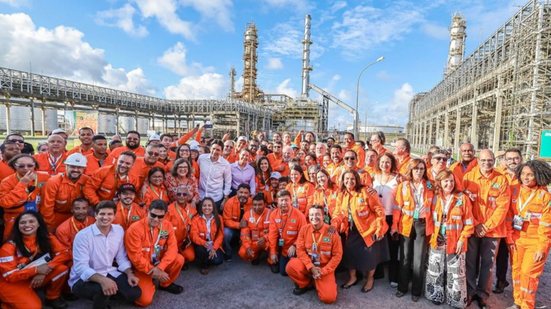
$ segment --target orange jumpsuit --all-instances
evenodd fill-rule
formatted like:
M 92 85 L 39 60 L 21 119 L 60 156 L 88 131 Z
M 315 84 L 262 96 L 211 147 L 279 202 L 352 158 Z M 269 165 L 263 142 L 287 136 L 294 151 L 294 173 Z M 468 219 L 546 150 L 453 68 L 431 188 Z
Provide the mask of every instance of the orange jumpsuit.
M 342 175 L 346 172 L 350 170 L 346 165 L 342 164 L 334 169 L 333 171 L 333 175 L 331 179 L 338 187 L 340 187 L 342 183 Z M 361 184 L 367 187 L 373 187 L 373 181 L 371 176 L 370 173 L 362 169 L 355 168 L 352 170 L 354 170 L 359 173 L 360 177 Z
M 341 260 L 343 255 L 343 251 L 340 236 L 336 233 L 329 233 L 329 225 L 323 224 L 320 230 L 315 231 L 312 224 L 301 227 L 296 243 L 297 251 L 297 258 L 292 258 L 286 266 L 286 271 L 289 277 L 297 284 L 299 288 L 305 288 L 310 285 L 313 281 L 319 298 L 323 303 L 330 304 L 335 302 L 337 297 L 337 288 L 335 276 L 335 271 Z M 311 276 L 310 270 L 315 267 L 321 268 L 321 278 L 314 280 Z
M 288 249 L 295 244 L 300 228 L 306 224 L 306 219 L 303 213 L 291 206 L 286 214 L 282 214 L 280 209 L 276 209 L 270 214 L 269 233 L 269 243 L 270 255 L 274 255 L 279 253 L 283 256 L 288 256 Z M 284 246 L 280 246 L 282 241 Z
M 379 144 L 381 145 L 377 148 L 374 148 L 374 149 L 377 153 L 379 157 L 388 152 L 388 150 L 383 146 L 385 145 Z
M 276 155 L 275 153 L 271 153 L 266 156 L 269 162 L 271 167 L 274 172 L 276 171 L 280 173 L 282 177 L 290 176 L 289 175 L 289 170 L 287 162 L 284 162 L 283 159 L 282 155 Z M 282 165 L 284 167 L 283 171 L 279 171 L 279 170 Z
M 240 211 L 240 203 L 236 195 L 232 197 L 232 198 L 228 199 L 224 205 L 223 214 L 224 227 L 235 229 L 240 229 L 241 218 Z M 248 212 L 252 207 L 252 201 L 250 197 L 244 206 L 244 213 Z
M 411 158 L 409 154 L 400 162 L 396 162 L 398 163 L 398 172 L 403 176 L 407 176 L 407 174 L 409 170 L 409 163 L 411 162 Z
M 76 220 L 72 217 L 66 220 L 62 223 L 56 228 L 55 235 L 61 244 L 69 249 L 69 253 L 72 254 L 72 247 L 74 239 L 77 233 L 81 230 L 90 225 L 95 223 L 95 218 L 88 215 L 83 222 Z
M 154 167 L 158 167 L 164 170 L 165 168 L 163 164 L 159 162 L 158 161 L 151 165 L 145 162 L 145 159 L 142 157 L 137 157 L 129 173 L 131 175 L 140 180 L 139 181 L 140 187 L 146 182 L 146 179 L 150 170 Z
M 87 150 L 83 150 L 82 147 L 82 145 L 77 145 L 79 146 L 76 146 L 72 149 L 67 152 L 67 156 L 68 156 L 74 153 L 80 153 L 85 156 L 92 154 L 93 154 L 93 150 L 91 147 Z
M 25 203 L 30 202 L 36 202 L 37 210 L 40 210 L 44 193 L 44 186 L 46 182 L 50 177 L 47 173 L 41 172 L 37 172 L 37 177 L 35 182 L 31 182 L 25 185 L 19 181 L 19 177 L 16 173 L 4 179 L 0 184 L 0 205 L 4 210 L 4 226 L 5 224 L 3 240 L 6 240 L 11 232 L 16 217 L 25 211 Z M 28 188 L 36 187 L 32 192 L 28 192 Z
M 30 263 L 32 261 L 27 257 L 20 255 L 12 241 L 8 241 L 1 246 L 0 251 L 0 274 L 0 296 L 3 308 L 38 309 L 42 308 L 42 304 L 41 300 L 30 284 L 32 279 L 37 273 L 37 267 L 31 267 L 21 268 Z M 70 261 L 70 255 L 67 248 L 60 244 L 54 236 L 50 236 L 49 238 L 52 249 L 54 255 L 48 265 L 54 269 L 44 278 L 43 285 L 46 291 L 46 299 L 52 300 L 60 297 L 68 276 L 69 269 L 65 264 Z M 35 236 L 24 237 L 24 246 L 34 255 L 39 247 Z
M 152 201 L 158 199 L 162 200 L 169 205 L 169 198 L 168 193 L 164 185 L 159 186 L 155 186 L 151 185 L 146 182 L 143 186 L 141 192 L 140 202 L 144 207 L 148 208 Z
M 78 198 L 83 196 L 82 192 L 82 188 L 89 178 L 87 175 L 82 175 L 76 182 L 72 182 L 65 173 L 53 176 L 47 181 L 44 187 L 44 195 L 42 205 L 40 211 L 49 229 L 53 230 L 63 222 L 72 216 L 71 210 L 73 201 Z
M 463 181 L 463 177 L 474 168 L 478 166 L 478 162 L 476 158 L 469 162 L 468 166 L 464 166 L 461 161 L 458 161 L 450 165 L 449 169 L 456 177 L 459 181 Z
M 128 258 L 132 264 L 135 271 L 135 275 L 139 278 L 139 286 L 142 292 L 140 297 L 134 302 L 139 306 L 146 307 L 152 303 L 155 291 L 155 285 L 150 273 L 155 267 L 166 272 L 171 279 L 159 283 L 161 287 L 167 287 L 177 280 L 184 264 L 184 258 L 178 252 L 178 247 L 177 242 L 171 222 L 163 220 L 158 227 L 153 228 L 149 226 L 148 218 L 144 218 L 129 227 L 125 234 L 125 247 L 127 252 Z
M 474 229 L 471 203 L 469 198 L 466 194 L 458 193 L 452 196 L 445 223 L 443 222 L 443 215 L 445 202 L 443 196 L 440 194 L 436 196 L 437 200 L 434 204 L 434 210 L 432 215 L 435 229 L 429 241 L 430 246 L 435 249 L 438 247 L 438 236 L 441 232 L 442 228 L 445 224 L 446 248 L 446 254 L 455 254 L 458 242 L 461 241 L 463 244 L 461 253 L 465 253 L 467 250 L 468 240 L 474 232 Z
M 121 202 L 117 202 L 117 209 L 114 220 L 113 219 L 113 224 L 119 224 L 126 231 L 133 223 L 138 221 L 143 218 L 147 217 L 147 212 L 145 208 L 141 206 L 136 203 L 132 203 L 129 209 L 124 207 Z
M 545 264 L 548 257 L 551 246 L 551 195 L 545 187 L 540 187 L 530 188 L 522 185 L 518 194 L 512 197 L 512 206 L 513 214 L 523 218 L 522 230 L 510 229 L 508 240 L 508 244 L 515 243 L 515 249 L 513 254 L 513 265 L 512 270 L 514 303 L 524 309 L 531 309 L 535 307 L 536 297 L 539 283 L 539 279 L 544 270 Z M 534 256 L 536 252 L 543 252 L 543 258 L 538 262 L 534 262 Z
M 195 252 L 193 246 L 191 246 L 190 233 L 192 219 L 197 213 L 196 208 L 188 205 L 181 206 L 175 202 L 168 206 L 167 215 L 165 219 L 171 222 L 172 224 L 177 241 L 179 252 L 183 257 L 184 255 L 185 262 L 193 262 L 195 259 Z
M 34 155 L 34 157 L 39 164 L 38 171 L 46 172 L 50 175 L 54 175 L 66 172 L 65 171 L 65 166 L 63 163 L 67 157 L 67 153 L 66 152 L 61 155 L 59 159 L 55 160 L 51 159 L 50 154 L 47 152 L 43 153 L 39 153 Z
M 337 173 L 338 170 L 340 166 L 344 165 L 342 161 L 338 164 L 333 163 L 329 164 L 329 165 L 326 170 L 329 174 L 332 180 L 338 178 Z
M 324 213 L 326 217 L 325 219 L 330 219 L 333 213 L 336 206 L 336 201 L 339 190 L 337 188 L 331 189 L 326 189 L 318 187 L 314 193 L 312 205 L 309 205 L 307 212 L 308 214 L 309 208 L 313 205 L 324 205 Z M 325 223 L 331 223 L 326 221 Z
M 338 231 L 348 233 L 350 225 L 349 220 L 352 220 L 358 231 L 364 240 L 365 244 L 369 247 L 374 243 L 373 236 L 383 237 L 388 229 L 385 213 L 380 201 L 376 193 L 370 193 L 363 187 L 360 192 L 353 191 L 353 192 L 346 191 L 338 193 L 336 206 L 331 223 Z
M 265 208 L 262 214 L 258 215 L 251 209 L 245 213 L 242 220 L 246 225 L 241 228 L 241 233 L 240 237 L 241 241 L 241 245 L 238 254 L 243 260 L 250 261 L 257 259 L 262 251 L 267 251 L 269 247 L 269 242 L 268 238 L 271 209 Z M 258 245 L 258 241 L 263 238 L 265 242 L 263 246 Z M 252 249 L 253 255 L 252 257 L 247 254 L 247 249 Z
M 466 191 L 476 195 L 476 199 L 472 204 L 472 209 L 475 227 L 479 224 L 483 224 L 488 231 L 484 237 L 497 238 L 505 238 L 507 235 L 507 228 L 504 222 L 510 207 L 510 189 L 506 177 L 493 170 L 488 178 L 481 175 L 479 167 L 466 174 L 463 178 L 463 185 Z
M 313 184 L 309 182 L 305 182 L 301 184 L 299 183 L 295 184 L 291 182 L 286 186 L 286 190 L 290 192 L 293 206 L 299 210 L 305 215 L 307 214 L 308 207 L 312 205 L 315 188 Z
M 347 150 L 351 150 L 355 152 L 357 156 L 357 162 L 356 167 L 359 169 L 363 168 L 365 164 L 365 150 L 360 146 L 362 145 L 357 145 L 354 143 L 351 147 L 349 146 L 346 147 L 346 149 L 344 149 L 343 153 L 347 151 Z
M 15 172 L 4 160 L 0 160 L 0 181 L 15 173 Z
M 194 244 L 206 247 L 207 243 L 207 232 L 206 219 L 202 216 L 195 216 L 192 220 L 191 226 L 190 237 Z M 223 220 L 221 216 L 219 216 L 220 220 L 220 226 L 219 230 L 216 226 L 215 219 L 211 220 L 210 233 L 209 237 L 213 242 L 213 249 L 216 251 L 221 248 L 223 240 L 224 232 L 223 234 L 224 225 Z
M 410 237 L 411 231 L 416 213 L 415 189 L 410 181 L 404 181 L 398 185 L 396 193 L 396 208 L 393 209 L 393 222 L 392 231 L 396 231 L 400 234 L 406 237 Z M 417 210 L 417 215 L 419 219 L 425 219 L 426 229 L 426 236 L 429 236 L 433 233 L 434 227 L 432 215 L 432 206 L 434 195 L 434 189 L 431 182 L 422 180 L 421 184 L 423 187 L 422 204 L 422 208 Z
M 94 156 L 93 152 L 92 154 L 86 155 L 87 163 L 86 170 L 85 168 L 84 174 L 91 176 L 89 175 L 91 175 L 100 168 L 105 165 L 105 159 L 100 165 L 100 160 Z
M 111 200 L 114 198 L 119 186 L 126 183 L 131 183 L 137 188 L 139 188 L 138 179 L 132 175 L 128 175 L 121 177 L 116 173 L 116 165 L 109 165 L 101 168 L 91 175 L 90 179 L 86 183 L 83 189 L 84 195 L 93 207 L 103 200 Z
M 138 157 L 143 157 L 145 153 L 145 148 L 141 146 L 135 149 L 131 149 L 125 146 L 123 146 L 117 148 L 110 152 L 108 156 L 104 162 L 104 165 L 116 165 L 118 158 L 122 153 L 127 151 L 131 151 Z
M 455 187 L 457 191 L 462 191 L 464 190 L 463 185 L 463 178 L 459 178 L 454 172 L 453 176 L 454 174 Z M 436 176 L 433 172 L 433 167 L 429 167 L 427 170 L 427 176 L 429 180 L 430 180 L 432 184 L 437 184 L 436 179 L 437 173 Z

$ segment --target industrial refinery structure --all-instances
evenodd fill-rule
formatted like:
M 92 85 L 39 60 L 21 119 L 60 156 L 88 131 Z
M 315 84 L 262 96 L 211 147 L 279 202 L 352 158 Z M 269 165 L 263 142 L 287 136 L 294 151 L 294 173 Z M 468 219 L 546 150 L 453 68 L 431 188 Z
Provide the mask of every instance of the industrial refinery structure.
M 478 149 L 489 148 L 495 150 L 503 150 L 510 147 L 518 147 L 528 156 L 537 154 L 539 137 L 543 129 L 551 129 L 551 5 L 549 1 L 533 0 L 524 6 L 502 26 L 498 29 L 469 56 L 463 60 L 466 32 L 466 23 L 463 17 L 457 13 L 453 18 L 450 30 L 451 39 L 447 67 L 442 81 L 429 91 L 417 94 L 409 104 L 409 121 L 407 125 L 407 135 L 413 147 L 420 151 L 425 151 L 432 145 L 451 147 L 457 152 L 461 143 L 470 142 Z
M 310 83 L 310 74 L 311 17 L 306 15 L 304 27 L 302 74 L 302 92 L 300 98 L 292 98 L 283 94 L 268 94 L 263 92 L 257 83 L 257 61 L 258 35 L 256 26 L 252 23 L 248 25 L 244 33 L 243 72 L 243 87 L 240 92 L 235 90 L 236 71 L 233 67 L 230 71 L 230 87 L 228 97 L 220 100 L 170 100 L 87 84 L 23 71 L 0 67 L 0 103 L 5 107 L 0 110 L 0 131 L 6 132 L 17 131 L 44 135 L 60 125 L 70 131 L 78 128 L 74 123 L 68 124 L 68 115 L 75 114 L 74 118 L 85 118 L 87 114 L 95 115 L 92 121 L 96 124 L 97 132 L 107 134 L 123 133 L 129 130 L 137 130 L 143 133 L 150 131 L 158 131 L 180 133 L 189 129 L 202 122 L 209 121 L 213 124 L 213 130 L 209 133 L 219 136 L 228 131 L 238 135 L 247 134 L 256 130 L 310 130 L 322 133 L 327 132 L 328 122 L 328 105 L 331 100 L 351 113 L 355 110 L 322 89 Z M 310 99 L 309 94 L 310 89 L 322 95 L 322 103 Z

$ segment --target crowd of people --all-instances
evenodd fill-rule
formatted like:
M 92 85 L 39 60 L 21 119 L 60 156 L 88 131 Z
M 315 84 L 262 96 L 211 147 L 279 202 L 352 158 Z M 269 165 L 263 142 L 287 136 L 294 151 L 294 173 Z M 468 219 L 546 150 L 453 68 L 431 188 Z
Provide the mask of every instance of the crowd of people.
M 375 279 L 387 277 L 398 298 L 410 293 L 413 303 L 424 297 L 436 305 L 446 303 L 455 308 L 464 308 L 473 302 L 485 309 L 490 293 L 500 294 L 509 283 L 513 285 L 514 308 L 534 308 L 538 286 L 551 246 L 551 195 L 546 188 L 551 182 L 551 167 L 541 160 L 524 161 L 521 151 L 513 148 L 497 155 L 487 149 L 480 150 L 477 157 L 473 144 L 465 143 L 460 146 L 460 157 L 455 163 L 449 150 L 434 146 L 422 157 L 414 159 L 408 139 L 398 137 L 391 152 L 386 149 L 384 133 L 376 132 L 366 142 L 355 140 L 353 133 L 345 133 L 342 142 L 332 137 L 317 141 L 314 133 L 301 131 L 294 138 L 288 133 L 273 133 L 270 139 L 263 133 L 232 139 L 228 133 L 220 139 L 206 139 L 200 126 L 179 137 L 167 134 L 149 136 L 142 147 L 140 132 L 129 131 L 125 138 L 96 135 L 90 127 L 79 129 L 79 146 L 67 150 L 67 133 L 60 129 L 54 130 L 36 152 L 20 133 L 9 134 L 0 147 L 0 207 L 2 211 L 3 244 L 0 249 L 0 302 L 6 308 L 66 308 L 69 300 L 80 298 L 92 300 L 93 308 L 108 308 L 110 298 L 116 294 L 140 307 L 150 306 L 157 290 L 179 295 L 184 289 L 175 281 L 193 263 L 204 276 L 215 266 L 238 257 L 254 265 L 267 264 L 271 271 L 289 277 L 294 284 L 293 294 L 300 295 L 314 288 L 322 303 L 335 303 L 339 288 L 335 275 L 336 270 L 348 271 L 348 277 L 339 287 L 347 290 L 361 283 L 361 292 L 368 293 L 375 287 Z M 45 289 L 44 301 L 36 294 L 36 289 Z M 509 265 L 513 271 L 509 282 L 507 276 Z

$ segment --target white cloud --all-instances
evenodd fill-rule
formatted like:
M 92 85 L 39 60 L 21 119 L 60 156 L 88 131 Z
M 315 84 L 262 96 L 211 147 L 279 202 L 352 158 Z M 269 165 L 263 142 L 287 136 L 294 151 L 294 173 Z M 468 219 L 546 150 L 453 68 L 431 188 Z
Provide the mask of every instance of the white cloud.
M 154 17 L 159 23 L 159 24 L 170 32 L 175 34 L 179 34 L 188 39 L 194 39 L 195 35 L 190 22 L 181 19 L 177 14 L 177 4 L 175 0 L 157 0 L 153 1 L 147 0 L 134 0 L 142 13 L 143 17 L 147 18 Z
M 180 80 L 178 85 L 169 86 L 164 89 L 164 94 L 167 99 L 219 99 L 225 97 L 229 91 L 228 82 L 227 78 L 221 74 L 213 73 L 206 73 L 199 76 L 191 76 L 185 77 Z
M 133 19 L 136 13 L 136 9 L 128 3 L 122 7 L 118 9 L 114 9 L 103 11 L 98 12 L 96 15 L 96 22 L 101 25 L 120 28 L 125 32 L 133 36 L 140 37 L 145 37 L 148 33 L 147 29 L 142 25 L 135 25 Z
M 295 20 L 284 23 L 277 24 L 267 35 L 267 39 L 265 40 L 264 51 L 268 54 L 274 54 L 280 56 L 298 59 L 302 59 L 302 51 L 303 47 L 302 43 L 304 32 L 304 22 L 301 20 Z M 310 47 L 310 59 L 313 60 L 318 58 L 323 54 L 325 50 L 320 42 L 316 42 L 317 37 L 312 37 L 313 44 Z
M 449 31 L 447 27 L 428 22 L 426 22 L 421 27 L 423 32 L 429 36 L 438 39 L 443 40 L 450 39 L 450 36 Z
M 338 92 L 337 97 L 342 101 L 348 104 L 350 104 L 346 102 L 349 101 L 351 98 L 350 94 L 347 90 L 343 89 Z
M 291 79 L 289 78 L 281 82 L 276 88 L 275 93 L 278 94 L 285 94 L 293 98 L 297 97 L 298 91 L 295 89 L 289 86 Z
M 124 68 L 115 68 L 105 60 L 104 50 L 92 47 L 88 42 L 84 41 L 84 34 L 78 30 L 70 27 L 60 26 L 50 29 L 35 26 L 30 16 L 23 13 L 16 14 L 0 14 L 0 39 L 0 65 L 11 68 L 28 71 L 31 64 L 33 72 L 104 86 L 113 87 L 124 90 L 150 94 L 155 93 L 147 81 L 141 68 L 137 68 L 127 72 Z
M 344 11 L 341 20 L 333 23 L 332 27 L 332 47 L 340 49 L 345 56 L 352 57 L 357 57 L 371 50 L 374 46 L 401 39 L 403 35 L 409 32 L 413 26 L 423 21 L 423 17 L 420 11 L 414 7 L 405 5 L 401 1 L 399 6 L 383 9 L 361 5 L 355 7 Z
M 283 68 L 283 64 L 280 58 L 269 58 L 268 61 L 267 68 L 273 70 L 278 70 Z
M 285 8 L 291 8 L 297 13 L 301 13 L 308 10 L 309 6 L 307 0 L 263 0 L 261 1 L 271 7 L 280 8 L 278 9 Z
M 211 67 L 204 68 L 201 64 L 196 62 L 189 64 L 187 62 L 187 51 L 185 47 L 182 42 L 177 42 L 174 46 L 165 51 L 162 56 L 157 59 L 157 61 L 160 65 L 181 76 L 194 74 L 201 73 L 212 70 Z
M 209 1 L 201 0 L 180 0 L 180 3 L 185 6 L 189 6 L 194 8 L 196 10 L 205 18 L 209 20 L 209 22 L 215 21 L 223 28 L 227 31 L 233 31 L 234 29 L 233 23 L 231 19 L 231 10 L 233 5 L 231 0 L 207 0 Z
M 6 4 L 10 6 L 15 7 L 27 6 L 29 5 L 29 1 L 27 0 L 0 0 L 0 4 Z
M 400 125 L 405 125 L 407 121 L 409 104 L 415 93 L 410 83 L 405 83 L 395 90 L 392 98 L 390 102 L 386 102 L 382 104 L 372 105 L 373 108 L 369 108 L 369 123 L 373 124 Z
M 334 13 L 346 7 L 347 5 L 346 1 L 337 1 L 331 6 L 330 10 L 333 14 Z

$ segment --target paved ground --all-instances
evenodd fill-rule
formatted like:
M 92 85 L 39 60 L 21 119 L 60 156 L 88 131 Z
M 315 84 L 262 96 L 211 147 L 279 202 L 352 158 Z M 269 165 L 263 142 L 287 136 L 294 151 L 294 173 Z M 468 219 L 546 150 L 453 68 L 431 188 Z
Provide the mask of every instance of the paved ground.
M 320 303 L 314 290 L 300 296 L 292 295 L 293 284 L 289 278 L 272 274 L 268 266 L 264 264 L 253 266 L 235 258 L 233 262 L 227 263 L 211 269 L 210 273 L 204 277 L 193 264 L 188 270 L 183 272 L 177 283 L 184 285 L 185 292 L 180 295 L 174 295 L 161 291 L 157 291 L 153 305 L 149 308 L 222 308 L 226 309 L 241 308 L 297 308 L 304 309 L 309 308 L 330 307 Z M 348 290 L 339 289 L 338 299 L 333 308 L 405 308 L 409 309 L 420 308 L 449 308 L 445 305 L 437 307 L 422 297 L 418 303 L 412 303 L 409 294 L 401 298 L 394 297 L 395 290 L 390 287 L 386 279 L 381 279 L 376 281 L 374 290 L 366 294 L 360 292 L 361 285 L 355 286 Z M 538 304 L 551 308 L 551 262 L 548 262 L 539 288 L 538 299 Z M 498 296 L 492 295 L 489 302 L 491 309 L 504 309 L 512 304 L 512 290 L 509 286 L 503 294 Z M 70 308 L 87 308 L 91 307 L 91 302 L 83 300 L 70 303 Z M 120 301 L 113 301 L 113 308 L 129 308 L 133 307 Z M 346 273 L 339 273 L 336 278 L 339 284 L 343 283 L 346 279 Z M 470 308 L 474 309 L 479 308 L 473 304 Z

